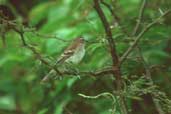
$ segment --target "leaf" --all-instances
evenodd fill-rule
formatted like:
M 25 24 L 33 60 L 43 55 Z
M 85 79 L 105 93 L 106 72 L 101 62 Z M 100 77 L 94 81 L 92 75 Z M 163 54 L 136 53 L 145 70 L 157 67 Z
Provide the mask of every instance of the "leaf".
M 15 101 L 13 97 L 13 96 L 8 95 L 6 96 L 1 96 L 0 99 L 0 109 L 14 110 L 15 110 Z
M 54 7 L 54 2 L 44 2 L 46 3 L 42 3 L 37 6 L 36 6 L 33 8 L 32 9 L 30 13 L 29 12 L 29 16 L 30 22 L 33 24 L 31 25 L 35 25 L 39 23 L 39 21 L 47 17 L 48 15 L 49 10 L 53 5 Z

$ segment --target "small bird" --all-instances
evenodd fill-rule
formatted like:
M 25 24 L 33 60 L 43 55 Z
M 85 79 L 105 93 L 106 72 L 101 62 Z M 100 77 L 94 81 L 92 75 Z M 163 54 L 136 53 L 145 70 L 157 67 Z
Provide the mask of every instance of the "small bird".
M 77 64 L 81 61 L 85 54 L 85 42 L 84 38 L 80 37 L 75 39 L 74 39 L 72 43 L 66 48 L 64 52 L 59 58 L 57 61 L 57 64 L 61 64 L 65 62 L 76 64 Z
M 77 64 L 80 63 L 80 62 L 83 58 L 85 54 L 85 39 L 83 37 L 79 37 L 79 38 L 74 39 L 71 44 L 67 47 L 61 55 L 56 62 L 56 65 L 58 65 L 62 64 L 66 62 L 67 63 Z M 56 73 L 56 71 L 52 69 L 42 80 L 42 82 L 47 82 L 49 79 L 51 75 L 55 75 Z

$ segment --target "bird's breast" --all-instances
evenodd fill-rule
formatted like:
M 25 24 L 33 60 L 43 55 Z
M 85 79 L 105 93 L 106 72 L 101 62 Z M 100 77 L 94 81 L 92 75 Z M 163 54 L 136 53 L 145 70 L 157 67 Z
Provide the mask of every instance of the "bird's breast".
M 78 64 L 83 58 L 85 54 L 85 45 L 83 44 L 79 46 L 75 51 L 73 55 L 69 58 L 68 58 L 66 62 L 71 62 L 75 64 Z

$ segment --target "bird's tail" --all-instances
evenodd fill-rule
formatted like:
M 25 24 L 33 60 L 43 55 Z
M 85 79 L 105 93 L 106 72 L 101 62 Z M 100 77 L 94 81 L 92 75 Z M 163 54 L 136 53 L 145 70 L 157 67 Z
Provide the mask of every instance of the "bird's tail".
M 48 82 L 56 73 L 56 71 L 52 69 L 53 70 L 49 70 L 51 71 L 46 75 L 45 75 L 41 81 L 42 84 Z

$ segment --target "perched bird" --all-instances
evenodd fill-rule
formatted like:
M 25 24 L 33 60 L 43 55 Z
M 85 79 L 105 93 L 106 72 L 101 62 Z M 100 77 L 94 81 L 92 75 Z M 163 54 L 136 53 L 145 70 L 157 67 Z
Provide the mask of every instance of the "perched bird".
M 71 44 L 67 47 L 61 55 L 56 62 L 56 65 L 60 65 L 66 62 L 67 63 L 78 64 L 83 58 L 85 54 L 85 39 L 83 37 L 79 37 L 79 38 L 74 39 Z M 56 73 L 56 71 L 52 69 L 42 80 L 42 82 L 47 82 L 49 79 L 51 75 L 55 75 Z
M 65 62 L 76 64 L 77 64 L 81 61 L 85 54 L 85 42 L 84 38 L 80 37 L 75 39 L 74 39 L 72 43 L 66 48 L 63 54 L 61 54 L 61 55 L 57 61 L 57 64 L 61 64 Z

